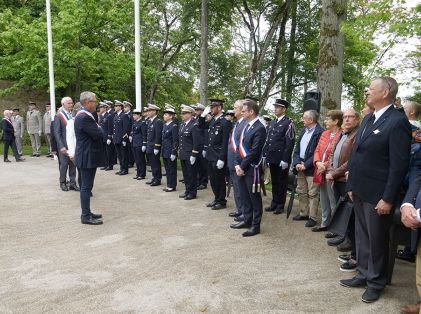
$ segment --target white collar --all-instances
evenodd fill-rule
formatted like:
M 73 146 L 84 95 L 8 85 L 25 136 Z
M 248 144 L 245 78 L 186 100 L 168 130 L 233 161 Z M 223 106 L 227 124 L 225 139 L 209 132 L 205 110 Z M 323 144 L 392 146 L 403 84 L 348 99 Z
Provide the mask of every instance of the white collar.
M 259 120 L 259 117 L 256 117 L 256 118 L 252 120 L 248 123 L 249 127 L 253 127 L 252 126 L 255 122 Z
M 172 120 L 168 122 L 166 122 L 166 124 L 167 126 L 173 122 Z
M 285 116 L 285 115 L 280 116 L 282 117 L 277 118 L 277 122 L 281 121 Z
M 374 112 L 375 120 L 376 122 L 384 113 L 384 112 L 392 106 L 392 104 L 389 105 L 381 109 Z
M 152 123 L 155 118 L 156 118 L 156 114 L 154 117 L 151 117 L 149 118 Z

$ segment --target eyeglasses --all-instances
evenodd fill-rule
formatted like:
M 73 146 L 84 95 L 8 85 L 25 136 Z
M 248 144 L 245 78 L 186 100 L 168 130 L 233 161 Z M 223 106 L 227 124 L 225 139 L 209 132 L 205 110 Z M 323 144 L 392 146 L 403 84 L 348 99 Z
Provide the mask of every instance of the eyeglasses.
M 356 118 L 356 115 L 346 115 L 348 116 L 343 116 L 343 119 L 352 118 Z

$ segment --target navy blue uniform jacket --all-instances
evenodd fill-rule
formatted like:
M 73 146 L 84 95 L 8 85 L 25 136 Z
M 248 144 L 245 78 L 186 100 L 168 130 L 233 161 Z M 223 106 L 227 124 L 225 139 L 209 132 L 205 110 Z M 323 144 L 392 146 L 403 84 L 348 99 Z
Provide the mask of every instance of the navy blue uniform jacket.
M 162 148 L 161 153 L 163 158 L 170 158 L 171 155 L 177 155 L 178 148 L 178 144 L 179 140 L 178 139 L 179 135 L 178 134 L 179 132 L 177 124 L 173 121 L 167 125 L 166 123 L 164 124 L 162 134 Z
M 158 117 L 155 117 L 152 122 L 149 118 L 149 120 L 147 126 L 147 146 L 146 153 L 148 154 L 152 154 L 155 148 L 156 149 L 161 150 L 162 137 L 163 123 Z
M 191 156 L 195 157 L 199 154 L 200 136 L 200 131 L 198 127 L 197 122 L 193 120 L 190 120 L 187 125 L 184 123 L 180 126 L 179 135 L 179 156 L 180 160 L 188 160 Z
M 199 127 L 202 129 L 209 129 L 208 134 L 208 142 L 204 144 L 207 145 L 206 152 L 206 159 L 209 161 L 215 162 L 219 160 L 226 162 L 227 158 L 227 152 L 228 146 L 229 136 L 231 129 L 232 124 L 228 121 L 221 115 L 218 119 L 212 118 L 211 122 L 206 122 L 205 118 L 199 116 Z
M 269 127 L 266 142 L 264 148 L 264 154 L 267 163 L 278 164 L 282 161 L 287 163 L 291 163 L 291 157 L 294 146 L 295 140 L 295 127 L 293 121 L 289 117 L 285 116 L 279 121 L 277 119 L 272 121 Z
M 147 140 L 147 128 L 146 121 L 144 120 L 133 121 L 131 136 L 132 136 L 132 147 L 139 147 L 146 146 Z

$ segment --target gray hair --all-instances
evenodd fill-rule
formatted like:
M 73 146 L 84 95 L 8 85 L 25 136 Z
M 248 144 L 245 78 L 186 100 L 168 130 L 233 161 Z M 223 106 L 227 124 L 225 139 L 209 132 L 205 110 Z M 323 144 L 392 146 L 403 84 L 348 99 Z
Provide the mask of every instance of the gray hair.
M 69 100 L 73 102 L 72 98 L 67 96 L 61 99 L 61 105 L 64 105 L 65 102 L 69 101 Z
M 384 76 L 377 78 L 377 79 L 382 81 L 383 83 L 384 89 L 388 89 L 389 91 L 390 98 L 393 102 L 396 98 L 396 96 L 398 92 L 398 85 L 397 81 L 393 78 L 388 76 Z
M 342 112 L 345 113 L 347 111 L 352 110 L 355 115 L 356 118 L 359 119 L 360 119 L 361 115 L 359 111 L 356 110 L 352 107 L 350 107 L 346 109 Z
M 82 105 L 82 106 L 89 101 L 93 99 L 96 95 L 95 93 L 89 91 L 85 91 L 80 94 L 80 102 Z
M 319 113 L 315 110 L 308 110 L 303 113 L 308 116 L 308 117 L 312 119 L 313 122 L 317 122 L 319 117 Z

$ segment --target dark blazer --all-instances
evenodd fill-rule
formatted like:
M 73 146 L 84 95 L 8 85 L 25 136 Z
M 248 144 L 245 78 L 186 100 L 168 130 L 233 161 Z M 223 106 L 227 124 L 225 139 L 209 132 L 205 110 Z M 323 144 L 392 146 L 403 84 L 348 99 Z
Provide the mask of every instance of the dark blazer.
M 106 142 L 108 138 L 109 130 L 109 124 L 110 126 L 109 120 L 110 120 L 114 117 L 109 112 L 105 112 L 104 115 L 100 115 L 99 118 L 99 124 L 101 127 L 103 131 L 103 142 Z
M 248 123 L 244 118 L 241 122 L 235 122 L 234 127 L 230 133 L 229 144 L 228 142 L 227 161 L 227 165 L 230 170 L 235 170 L 236 148 L 235 151 L 233 147 L 238 146 L 240 139 L 241 134 L 244 128 Z M 231 143 L 232 137 L 233 134 L 233 139 L 235 142 L 235 146 Z
M 4 137 L 2 137 L 4 141 L 11 141 L 15 140 L 14 129 L 12 122 L 9 119 L 3 118 L 2 122 L 3 136 Z
M 265 143 L 266 137 L 266 129 L 262 123 L 258 119 L 244 134 L 242 144 L 241 140 L 237 149 L 236 158 L 236 165 L 240 165 L 241 169 L 246 173 L 250 166 L 258 165 L 261 159 L 262 155 L 262 150 Z M 243 159 L 240 152 L 240 148 L 241 144 L 245 147 L 248 153 L 246 157 Z M 248 122 L 245 127 L 246 129 Z
M 132 147 L 139 147 L 146 146 L 147 140 L 147 128 L 146 121 L 144 120 L 133 121 L 131 136 L 132 136 Z
M 200 129 L 208 129 L 208 136 L 206 152 L 206 159 L 209 161 L 216 162 L 217 160 L 221 160 L 225 162 L 227 158 L 228 142 L 232 124 L 228 121 L 227 121 L 222 114 L 218 119 L 213 118 L 208 123 L 205 118 L 199 117 L 198 121 Z
M 112 139 L 114 124 L 114 117 L 115 113 L 114 109 L 112 109 L 106 112 L 108 113 L 107 120 L 107 135 L 108 139 Z
M 190 156 L 196 157 L 199 153 L 200 133 L 197 122 L 192 119 L 187 123 L 189 124 L 182 123 L 179 129 L 179 156 L 180 160 L 189 160 Z
M 152 154 L 155 148 L 156 149 L 161 149 L 162 139 L 163 122 L 156 116 L 152 122 L 149 118 L 149 121 L 147 125 L 147 144 L 146 153 L 148 154 Z
M 94 168 L 104 166 L 105 164 L 103 149 L 103 133 L 101 128 L 90 115 L 83 113 L 79 113 L 75 119 L 76 148 L 75 153 L 75 163 L 78 168 Z
M 381 199 L 388 203 L 394 203 L 400 191 L 403 181 L 408 170 L 410 153 L 411 135 L 411 127 L 405 115 L 397 110 L 391 105 L 373 125 L 366 128 L 368 121 L 373 113 L 366 116 L 362 122 L 360 127 L 356 135 L 355 143 L 348 163 L 349 175 L 346 190 L 350 191 L 359 196 L 364 202 L 375 204 Z
M 178 125 L 173 121 L 167 125 L 166 122 L 163 126 L 162 137 L 162 145 L 161 154 L 163 158 L 170 158 L 171 155 L 177 155 L 178 148 L 179 134 Z
M 410 183 L 402 203 L 410 203 L 415 206 L 415 202 L 417 195 L 421 189 L 421 172 L 419 172 L 415 179 Z
M 64 148 L 68 149 L 66 137 L 67 132 L 66 131 L 67 120 L 68 120 L 66 116 L 63 112 L 62 110 L 59 110 L 55 116 L 53 121 L 54 127 L 54 135 L 57 145 L 58 151 L 60 151 L 60 149 Z
M 295 139 L 295 127 L 293 121 L 289 117 L 285 116 L 279 121 L 277 119 L 272 121 L 270 125 L 268 130 L 266 142 L 264 148 L 264 154 L 267 163 L 279 164 L 282 160 L 287 163 L 291 163 L 291 155 L 294 147 Z
M 127 141 L 129 135 L 131 131 L 130 126 L 130 119 L 128 115 L 121 111 L 120 114 L 115 113 L 114 118 L 113 133 L 112 137 L 114 144 L 120 144 L 124 141 Z
M 293 156 L 292 162 L 293 168 L 293 174 L 297 174 L 295 166 L 303 161 L 306 169 L 304 172 L 304 176 L 313 176 L 314 173 L 313 156 L 321 135 L 323 133 L 324 129 L 317 123 L 314 130 L 309 143 L 305 151 L 304 160 L 300 159 L 300 143 L 303 136 L 305 132 L 305 128 L 302 129 L 294 151 Z

